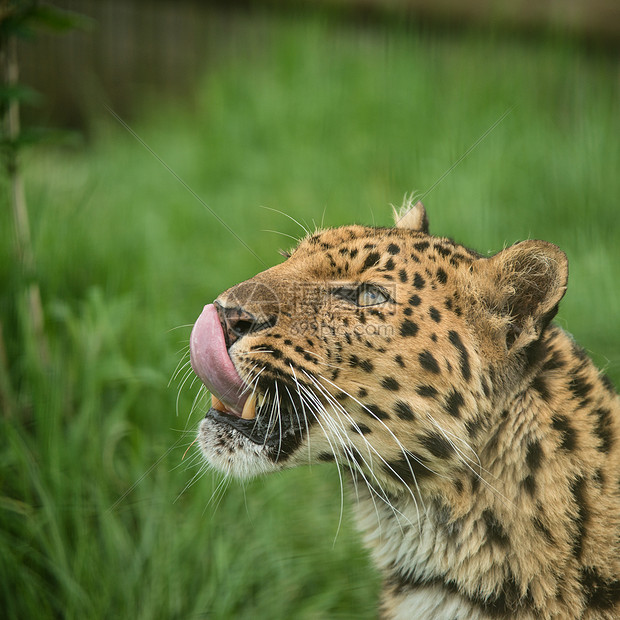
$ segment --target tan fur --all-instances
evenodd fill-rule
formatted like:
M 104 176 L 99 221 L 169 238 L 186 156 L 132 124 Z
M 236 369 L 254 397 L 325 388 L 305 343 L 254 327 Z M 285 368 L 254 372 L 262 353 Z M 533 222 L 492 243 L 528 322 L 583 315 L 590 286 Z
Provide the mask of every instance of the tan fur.
M 246 313 L 272 317 L 274 324 L 243 336 L 229 350 L 231 359 L 250 388 L 268 395 L 268 405 L 258 411 L 257 422 L 276 443 L 260 445 L 208 416 L 201 425 L 200 442 L 207 459 L 225 472 L 246 476 L 311 462 L 334 460 L 351 475 L 360 531 L 385 579 L 382 607 L 384 618 L 470 619 L 477 618 L 611 619 L 620 617 L 620 402 L 616 393 L 570 336 L 550 322 L 565 291 L 568 274 L 566 257 L 554 244 L 525 240 L 488 259 L 446 238 L 430 236 L 425 208 L 419 202 L 400 218 L 395 229 L 377 229 L 354 226 L 318 232 L 302 241 L 288 260 L 250 279 L 271 291 L 269 298 L 247 295 L 239 284 L 217 298 L 222 307 L 241 306 Z M 370 299 L 380 300 L 375 306 L 358 306 Z M 362 288 L 372 295 L 355 297 Z

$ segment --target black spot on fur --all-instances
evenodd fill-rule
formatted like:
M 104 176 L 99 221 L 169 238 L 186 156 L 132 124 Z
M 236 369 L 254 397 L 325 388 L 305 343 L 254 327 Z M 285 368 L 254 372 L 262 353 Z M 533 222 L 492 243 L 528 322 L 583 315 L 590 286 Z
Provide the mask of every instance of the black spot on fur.
M 615 606 L 620 602 L 620 580 L 607 580 L 600 575 L 595 567 L 586 567 L 581 569 L 579 579 L 584 595 L 586 609 L 607 610 L 607 611 L 614 610 Z
M 474 439 L 478 434 L 482 428 L 483 424 L 483 419 L 478 415 L 476 418 L 465 421 L 465 427 L 468 434 L 470 438 Z
M 494 513 L 489 509 L 485 509 L 482 514 L 482 517 L 486 527 L 488 540 L 491 544 L 495 544 L 503 548 L 509 547 L 510 541 L 508 535 Z
M 434 244 L 434 248 L 442 257 L 446 258 L 452 254 L 452 249 L 448 247 L 438 244 Z
M 461 372 L 465 380 L 469 381 L 471 377 L 471 372 L 469 360 L 469 354 L 466 348 L 463 344 L 459 335 L 456 331 L 452 330 L 449 333 L 449 339 L 452 344 L 459 352 Z
M 358 398 L 365 398 L 368 394 L 367 390 L 364 388 L 359 388 L 357 395 L 358 395 Z
M 377 405 L 371 404 L 365 406 L 364 411 L 374 419 L 385 420 L 390 418 L 389 414 L 382 409 Z
M 356 355 L 352 354 L 354 355 L 350 355 L 348 365 L 352 368 L 356 368 L 359 364 L 359 359 Z
M 432 354 L 427 349 L 419 354 L 419 358 L 420 364 L 424 369 L 435 374 L 439 374 L 440 370 L 439 366 L 436 360 Z
M 406 283 L 407 281 L 407 274 L 406 270 L 402 269 L 400 269 L 399 274 L 399 278 L 402 283 Z
M 441 268 L 440 267 L 437 271 L 437 277 L 438 281 L 442 284 L 446 284 L 447 280 L 447 275 L 445 271 Z
M 528 444 L 526 456 L 526 463 L 530 470 L 530 471 L 535 472 L 540 468 L 542 461 L 543 457 L 543 453 L 539 441 L 533 440 Z
M 603 471 L 599 468 L 594 472 L 593 477 L 594 482 L 601 486 L 605 485 L 605 477 Z
M 429 461 L 420 455 L 407 451 L 398 458 L 388 462 L 383 465 L 383 469 L 394 479 L 399 482 L 414 486 L 416 482 L 432 474 L 431 470 L 426 465 Z
M 449 458 L 452 454 L 454 450 L 452 445 L 441 433 L 429 433 L 419 438 L 421 445 L 427 449 L 431 454 L 437 458 L 444 459 Z
M 354 432 L 364 435 L 369 434 L 372 432 L 370 428 L 364 424 L 358 422 L 351 426 L 351 430 Z
M 364 460 L 362 456 L 358 450 L 354 447 L 348 446 L 345 451 L 346 455 L 347 454 L 350 465 L 353 460 L 358 466 L 362 467 L 364 464 Z
M 370 314 L 377 317 L 378 318 L 382 321 L 385 322 L 385 315 L 380 311 L 372 307 L 369 311 Z
M 460 409 L 464 404 L 464 400 L 462 394 L 456 390 L 452 390 L 447 399 L 444 408 L 447 413 L 456 418 L 460 418 Z
M 524 489 L 530 497 L 534 497 L 536 490 L 536 481 L 534 476 L 530 474 L 523 479 L 521 483 Z
M 404 361 L 401 355 L 396 355 L 394 359 L 398 365 L 402 368 L 405 368 L 406 366 Z
M 392 271 L 394 268 L 394 260 L 390 257 L 386 262 L 384 266 L 384 269 L 387 271 Z
M 532 523 L 537 531 L 541 533 L 549 544 L 554 545 L 555 541 L 551 532 L 538 517 L 532 517 Z
M 425 250 L 429 247 L 430 243 L 426 241 L 422 242 L 418 242 L 414 244 L 414 249 L 420 252 L 421 252 Z
M 565 367 L 565 363 L 562 359 L 558 351 L 553 351 L 551 356 L 545 363 L 542 367 L 544 371 L 551 371 Z
M 375 252 L 370 252 L 367 256 L 362 266 L 361 270 L 362 272 L 371 267 L 375 266 L 379 263 L 380 259 L 379 253 Z
M 607 374 L 606 374 L 602 372 L 600 374 L 600 378 L 606 390 L 613 395 L 617 394 L 616 393 L 615 387 L 613 383 Z
M 471 476 L 471 492 L 473 496 L 478 490 L 480 485 L 480 481 L 481 479 L 480 475 L 472 471 Z
M 532 387 L 539 393 L 541 397 L 545 402 L 549 402 L 550 394 L 546 382 L 543 377 L 539 374 L 532 383 Z
M 490 395 L 490 388 L 487 381 L 485 377 L 481 377 L 481 383 L 484 394 L 487 399 Z
M 538 364 L 544 360 L 547 354 L 547 348 L 545 344 L 542 340 L 535 340 L 525 347 L 524 351 L 526 359 L 526 364 L 528 368 Z M 512 332 L 509 337 L 514 343 L 514 339 L 519 335 L 520 331 L 516 326 L 512 326 Z M 510 341 L 509 346 L 513 343 Z
M 406 307 L 403 312 L 405 316 L 411 316 L 413 312 L 411 308 L 410 307 Z
M 416 335 L 418 331 L 418 327 L 416 323 L 413 322 L 406 318 L 402 323 L 400 327 L 400 332 L 401 336 L 408 337 L 412 337 Z
M 416 388 L 417 393 L 421 396 L 429 398 L 433 398 L 437 396 L 438 392 L 433 386 L 429 385 L 421 385 Z
M 359 365 L 361 369 L 368 373 L 369 373 L 373 372 L 374 366 L 370 360 L 362 360 Z
M 598 450 L 605 453 L 609 453 L 614 442 L 614 438 L 612 428 L 612 420 L 611 411 L 605 408 L 599 408 L 592 413 L 597 417 L 597 422 L 594 431 L 597 436 L 600 440 Z
M 583 545 L 586 532 L 586 527 L 589 517 L 585 495 L 585 489 L 586 483 L 584 477 L 578 477 L 571 485 L 570 490 L 576 505 L 577 514 L 573 519 L 575 526 L 575 531 L 573 539 L 573 554 L 576 559 L 580 560 L 583 552 Z
M 408 403 L 399 399 L 394 405 L 394 409 L 398 417 L 403 420 L 410 421 L 414 420 L 414 415 L 412 410 Z
M 576 431 L 570 426 L 567 416 L 557 415 L 552 417 L 552 427 L 561 433 L 561 448 L 568 451 L 573 451 L 576 446 Z
M 416 294 L 415 294 L 410 297 L 408 301 L 409 305 L 414 306 L 414 307 L 420 305 L 421 301 L 421 298 Z
M 397 245 L 392 243 L 390 244 L 389 244 L 387 248 L 387 252 L 392 255 L 397 255 L 400 251 L 400 247 Z
M 592 389 L 593 386 L 581 377 L 575 376 L 569 383 L 568 387 L 571 392 L 575 398 L 580 399 L 585 399 Z
M 328 452 L 324 452 L 320 454 L 317 457 L 319 461 L 326 462 L 332 462 L 336 459 L 335 458 L 333 454 Z
M 414 287 L 418 289 L 419 290 L 423 289 L 425 285 L 425 281 L 423 277 L 418 273 L 416 272 L 415 277 L 414 275 L 413 283 Z
M 572 353 L 579 359 L 583 361 L 589 359 L 588 356 L 587 352 L 580 346 L 575 342 L 573 342 L 571 346 Z
M 400 389 L 400 385 L 394 378 L 390 377 L 384 377 L 381 382 L 381 385 L 386 389 L 393 391 L 397 391 Z
M 435 308 L 434 307 L 430 307 L 429 312 L 429 314 L 432 320 L 438 323 L 441 321 L 441 315 L 439 311 Z

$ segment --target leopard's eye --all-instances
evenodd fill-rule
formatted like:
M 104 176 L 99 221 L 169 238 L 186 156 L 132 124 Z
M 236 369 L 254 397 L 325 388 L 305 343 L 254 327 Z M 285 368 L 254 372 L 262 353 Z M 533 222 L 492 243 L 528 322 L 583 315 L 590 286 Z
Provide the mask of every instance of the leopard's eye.
M 387 294 L 378 288 L 370 285 L 365 285 L 358 288 L 356 302 L 358 306 L 365 307 L 372 306 L 384 303 L 389 300 Z

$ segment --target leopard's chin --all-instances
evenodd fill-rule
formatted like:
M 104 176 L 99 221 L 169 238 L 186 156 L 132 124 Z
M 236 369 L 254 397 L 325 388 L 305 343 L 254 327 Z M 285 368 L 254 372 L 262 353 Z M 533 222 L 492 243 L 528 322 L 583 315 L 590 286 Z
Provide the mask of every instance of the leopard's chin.
M 299 418 L 291 406 L 280 409 L 276 418 L 258 410 L 258 415 L 251 419 L 246 419 L 230 412 L 219 410 L 213 407 L 208 410 L 199 430 L 199 443 L 206 460 L 219 470 L 237 477 L 245 478 L 280 469 L 298 449 L 304 437 L 304 431 L 298 422 Z
M 211 408 L 199 426 L 198 439 L 200 447 L 207 462 L 214 468 L 224 474 L 241 479 L 248 479 L 264 474 L 276 471 L 282 467 L 270 455 L 271 448 L 265 444 L 258 443 L 241 432 L 227 420 L 224 415 Z

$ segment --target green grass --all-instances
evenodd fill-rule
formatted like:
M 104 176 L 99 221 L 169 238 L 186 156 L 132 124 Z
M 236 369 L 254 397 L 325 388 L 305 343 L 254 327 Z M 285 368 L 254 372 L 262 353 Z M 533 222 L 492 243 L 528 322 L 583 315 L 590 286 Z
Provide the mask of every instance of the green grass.
M 617 210 L 620 196 L 620 95 L 616 61 L 557 41 L 521 42 L 492 35 L 432 36 L 402 29 L 344 27 L 312 19 L 299 21 L 255 17 L 239 23 L 237 36 L 223 43 L 219 62 L 206 77 L 194 106 L 148 101 L 130 126 L 204 201 L 204 207 L 139 142 L 111 118 L 99 118 L 94 142 L 78 150 L 35 150 L 25 160 L 28 197 L 52 357 L 49 368 L 38 369 L 20 317 L 23 312 L 6 204 L 0 214 L 0 312 L 15 398 L 13 416 L 4 410 L 0 430 L 0 604 L 6 618 L 374 618 L 379 583 L 354 532 L 348 504 L 340 527 L 340 482 L 333 466 L 303 468 L 241 485 L 208 473 L 189 483 L 202 470 L 195 446 L 182 461 L 202 412 L 190 412 L 197 386 L 185 385 L 176 404 L 179 380 L 168 383 L 178 362 L 184 359 L 191 322 L 220 291 L 278 261 L 276 250 L 293 242 L 266 229 L 298 237 L 302 232 L 290 219 L 260 206 L 281 210 L 308 224 L 390 223 L 389 203 L 400 203 L 405 192 L 433 190 L 424 197 L 433 229 L 486 253 L 526 237 L 552 240 L 567 252 L 571 266 L 570 286 L 558 317 L 618 383 L 620 379 L 619 278 Z M 510 113 L 435 187 L 435 183 L 508 109 Z M 257 256 L 218 223 L 213 210 Z

